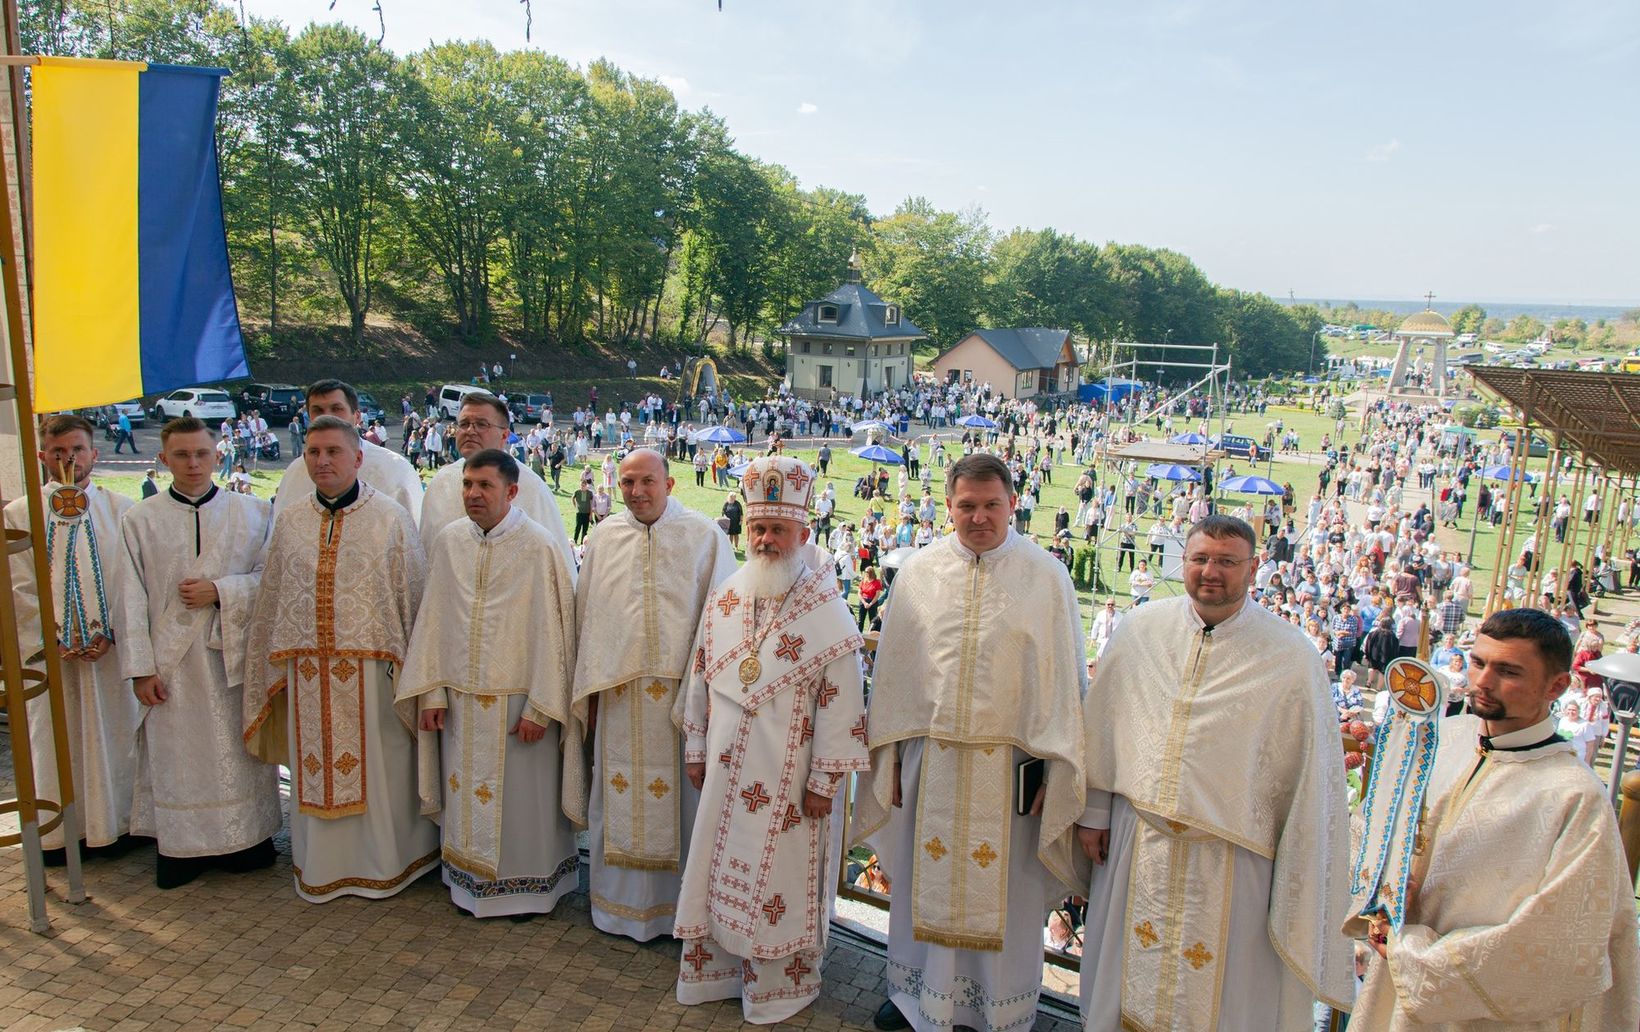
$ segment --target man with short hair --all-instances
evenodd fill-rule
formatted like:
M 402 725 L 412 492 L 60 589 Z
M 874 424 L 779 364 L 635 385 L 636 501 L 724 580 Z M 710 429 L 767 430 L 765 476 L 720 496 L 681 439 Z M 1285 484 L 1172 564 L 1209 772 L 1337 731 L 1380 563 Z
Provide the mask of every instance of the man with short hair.
M 393 500 L 406 510 L 413 522 L 420 520 L 422 501 L 422 482 L 415 468 L 403 456 L 361 438 L 363 459 L 357 477 Z M 310 424 L 320 416 L 329 415 L 360 429 L 361 418 L 357 392 L 352 386 L 338 379 L 321 379 L 312 383 L 306 390 L 304 412 Z M 273 501 L 275 513 L 281 511 L 292 502 L 312 498 L 315 488 L 307 469 L 305 453 L 295 455 L 281 480 Z
M 877 1028 L 1027 1028 L 1034 1020 L 1042 973 L 1042 926 L 1049 906 L 1082 887 L 1073 867 L 1073 821 L 1083 811 L 1084 773 L 1078 709 L 1087 674 L 1076 593 L 1063 563 L 1007 525 L 1017 499 L 1009 469 L 997 457 L 977 452 L 959 459 L 947 472 L 947 509 L 956 531 L 912 555 L 895 579 L 876 654 L 870 716 L 872 771 L 859 777 L 851 842 L 871 838 L 892 885 L 887 966 L 890 997 L 875 1014 Z
M 482 392 L 472 392 L 462 397 L 455 426 L 455 445 L 462 458 L 439 469 L 427 487 L 421 502 L 420 534 L 424 550 L 431 556 L 433 544 L 444 527 L 467 518 L 464 506 L 466 493 L 462 472 L 465 458 L 484 450 L 506 450 L 510 426 L 510 412 L 497 396 Z M 565 561 L 573 583 L 576 567 L 574 553 L 553 495 L 543 480 L 527 467 L 521 467 L 518 476 L 515 506 L 547 532 Z
M 118 606 L 122 578 L 120 519 L 134 505 L 129 499 L 96 486 L 91 479 L 99 456 L 91 423 L 76 415 L 48 416 L 41 425 L 38 458 L 49 478 L 43 486 L 46 556 L 50 580 L 43 593 L 36 580 L 34 556 L 25 551 L 9 556 L 13 603 L 25 662 L 38 667 L 46 647 L 56 648 L 61 660 L 65 737 L 86 853 L 113 849 L 130 830 L 135 757 L 134 740 L 141 709 L 121 671 L 116 642 L 123 634 Z M 61 801 L 49 698 L 43 693 L 26 703 L 36 792 L 42 798 Z M 27 531 L 30 521 L 27 498 L 16 498 L 4 506 L 4 523 L 7 530 Z M 66 863 L 64 826 L 41 836 L 48 867 Z M 43 640 L 41 609 L 52 611 L 55 636 L 49 644 Z
M 638 448 L 619 463 L 616 480 L 626 508 L 594 528 L 586 540 L 581 574 L 576 587 L 575 712 L 592 739 L 592 775 L 587 809 L 571 816 L 589 828 L 589 893 L 593 922 L 599 929 L 643 942 L 672 932 L 682 868 L 700 797 L 683 775 L 682 739 L 671 717 L 707 595 L 735 571 L 735 559 L 726 536 L 714 521 L 670 497 L 674 483 L 662 453 Z M 642 790 L 658 783 L 669 791 Z
M 1190 1027 L 1287 1032 L 1312 1029 L 1315 999 L 1347 1011 L 1351 988 L 1348 942 L 1337 932 L 1348 904 L 1348 816 L 1338 722 L 1321 657 L 1299 629 L 1248 599 L 1255 542 L 1253 529 L 1237 518 L 1213 515 L 1193 525 L 1184 542 L 1184 595 L 1133 610 L 1101 660 L 1084 705 L 1089 799 L 1076 836 L 1095 866 L 1089 887 L 1082 967 L 1081 1013 L 1087 1030 Z
M 784 1021 L 817 999 L 839 858 L 830 820 L 834 802 L 848 773 L 868 766 L 859 648 L 863 644 L 829 569 L 809 570 L 801 559 L 815 474 L 805 463 L 789 457 L 754 459 L 741 481 L 747 499 L 748 563 L 707 597 L 691 668 L 674 712 L 683 729 L 685 772 L 700 795 L 701 816 L 694 824 L 673 933 L 684 941 L 676 992 L 683 1005 L 741 997 L 743 1018 L 761 1024 Z
M 423 764 L 419 785 L 423 814 L 441 814 L 443 876 L 454 904 L 477 917 L 550 913 L 558 899 L 578 886 L 579 857 L 571 815 L 581 808 L 585 793 L 581 730 L 570 714 L 570 686 L 574 657 L 574 587 L 565 557 L 551 536 L 515 504 L 521 467 L 510 455 L 495 448 L 466 453 L 460 471 L 466 517 L 444 526 L 433 543 L 426 591 L 440 602 L 421 609 L 396 686 L 395 703 L 418 705 L 420 732 L 438 737 L 440 764 Z
M 215 445 L 210 431 L 199 419 L 185 417 L 169 421 L 161 431 L 160 460 L 173 475 L 169 489 L 137 503 L 122 520 L 120 662 L 145 710 L 138 731 L 132 831 L 157 838 L 156 884 L 165 889 L 186 884 L 211 866 L 242 872 L 271 865 L 276 860 L 272 840 L 281 822 L 277 772 L 246 755 L 241 740 L 245 644 L 272 525 L 272 512 L 265 500 L 220 489 L 212 481 Z
M 1412 1029 L 1632 1029 L 1640 1025 L 1640 959 L 1637 953 L 1633 887 L 1605 788 L 1556 731 L 1551 706 L 1569 686 L 1572 642 L 1552 616 L 1526 608 L 1496 612 L 1481 625 L 1471 654 L 1470 713 L 1444 718 L 1419 839 L 1428 845 L 1415 854 L 1406 892 L 1404 924 L 1395 930 L 1380 916 L 1351 915 L 1344 932 L 1365 941 L 1373 952 L 1350 1021 L 1351 1032 Z
M 302 457 L 315 494 L 290 503 L 278 514 L 252 619 L 243 699 L 244 742 L 254 757 L 291 769 L 291 847 L 295 889 L 304 900 L 320 904 L 347 894 L 385 899 L 436 867 L 440 855 L 438 828 L 423 816 L 417 790 L 418 749 L 415 706 L 407 700 L 394 707 L 393 672 L 402 668 L 409 636 L 422 596 L 426 564 L 414 523 L 399 503 L 358 478 L 366 446 L 348 420 L 326 414 L 312 420 Z M 425 761 L 431 768 L 436 762 L 428 742 Z

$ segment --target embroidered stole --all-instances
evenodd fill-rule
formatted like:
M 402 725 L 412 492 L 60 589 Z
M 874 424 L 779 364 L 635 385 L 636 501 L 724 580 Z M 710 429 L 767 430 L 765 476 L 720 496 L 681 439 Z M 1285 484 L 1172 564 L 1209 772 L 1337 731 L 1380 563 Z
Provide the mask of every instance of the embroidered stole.
M 916 940 L 955 948 L 1001 952 L 1006 918 L 1010 823 L 1014 812 L 1012 764 L 1013 750 L 1006 745 L 976 746 L 951 743 L 929 738 L 924 746 L 918 792 L 913 879 L 913 932 Z
M 446 783 L 442 824 L 443 858 L 456 867 L 484 881 L 496 881 L 501 849 L 505 753 L 508 734 L 508 697 L 450 691 L 446 744 L 454 745 L 455 763 Z
M 1123 934 L 1122 1028 L 1210 1032 L 1218 1028 L 1224 956 L 1228 941 L 1233 883 L 1234 845 L 1210 833 L 1138 809 Z
M 604 782 L 604 854 L 607 865 L 620 868 L 676 872 L 679 868 L 681 815 L 677 783 L 681 744 L 671 716 L 680 685 L 679 679 L 644 676 L 599 694 L 599 733 Z
M 93 648 L 101 641 L 113 639 L 99 546 L 91 514 L 87 512 L 73 519 L 62 519 L 47 510 L 46 551 L 50 568 L 52 597 L 60 601 L 61 608 L 57 617 L 58 643 L 63 650 L 76 651 Z

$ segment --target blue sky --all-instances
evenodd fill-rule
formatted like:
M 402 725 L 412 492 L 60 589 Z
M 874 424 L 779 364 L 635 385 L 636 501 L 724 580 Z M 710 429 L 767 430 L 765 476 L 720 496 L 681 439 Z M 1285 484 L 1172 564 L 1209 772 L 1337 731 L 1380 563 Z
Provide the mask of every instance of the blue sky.
M 1442 300 L 1640 303 L 1640 4 L 1632 0 L 1353 3 L 1222 0 L 918 0 L 724 0 L 721 15 L 714 0 L 535 0 L 532 40 L 525 44 L 523 9 L 513 0 L 383 0 L 389 49 L 407 54 L 444 38 L 487 38 L 504 50 L 533 45 L 582 65 L 602 55 L 629 71 L 669 83 L 685 108 L 708 107 L 724 119 L 744 152 L 788 167 L 804 183 L 861 192 L 879 214 L 917 193 L 946 208 L 982 207 L 994 228 L 1051 226 L 1087 239 L 1171 247 L 1192 257 L 1214 282 L 1245 289 L 1327 299 L 1414 298 L 1431 289 Z M 291 24 L 337 19 L 378 31 L 367 0 L 246 0 L 247 10 Z

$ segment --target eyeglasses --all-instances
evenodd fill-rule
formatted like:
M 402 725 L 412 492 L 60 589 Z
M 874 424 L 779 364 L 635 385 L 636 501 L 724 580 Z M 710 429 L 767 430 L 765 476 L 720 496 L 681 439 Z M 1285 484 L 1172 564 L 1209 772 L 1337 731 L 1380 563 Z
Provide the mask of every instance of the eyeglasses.
M 461 430 L 477 431 L 482 432 L 494 429 L 501 429 L 502 427 L 497 424 L 481 420 L 476 421 L 472 420 L 463 420 L 457 422 L 456 427 Z
M 1193 555 L 1184 557 L 1185 564 L 1196 570 L 1202 570 L 1210 566 L 1223 571 L 1230 571 L 1250 561 L 1251 558 L 1241 559 L 1213 556 Z

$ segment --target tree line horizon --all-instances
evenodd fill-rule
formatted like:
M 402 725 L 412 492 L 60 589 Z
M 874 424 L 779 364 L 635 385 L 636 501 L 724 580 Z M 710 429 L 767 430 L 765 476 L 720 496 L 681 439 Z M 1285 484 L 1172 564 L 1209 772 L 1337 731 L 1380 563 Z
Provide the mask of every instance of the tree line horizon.
M 219 150 L 230 261 L 246 319 L 267 325 L 263 348 L 289 330 L 340 326 L 340 347 L 361 344 L 371 315 L 405 322 L 430 338 L 485 343 L 504 333 L 523 346 L 653 343 L 690 347 L 715 330 L 741 351 L 838 285 L 857 251 L 868 287 L 894 302 L 942 349 L 979 326 L 1053 326 L 1089 341 L 1220 343 L 1240 376 L 1259 377 L 1325 366 L 1326 341 L 1317 334 L 1331 313 L 1215 284 L 1183 253 L 1138 244 L 1094 243 L 1049 227 L 995 231 L 978 207 L 948 212 L 915 195 L 884 216 L 873 215 L 862 195 L 824 186 L 804 188 L 789 170 L 739 151 L 725 122 L 709 110 L 683 110 L 668 87 L 597 60 L 582 70 L 539 50 L 500 51 L 487 42 L 446 42 L 400 57 L 350 26 L 312 23 L 296 31 L 213 0 L 23 0 L 19 10 L 25 52 L 225 67 L 219 118 Z

